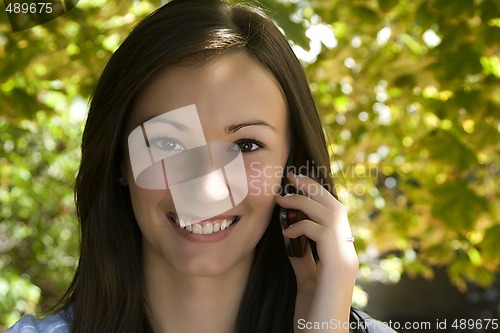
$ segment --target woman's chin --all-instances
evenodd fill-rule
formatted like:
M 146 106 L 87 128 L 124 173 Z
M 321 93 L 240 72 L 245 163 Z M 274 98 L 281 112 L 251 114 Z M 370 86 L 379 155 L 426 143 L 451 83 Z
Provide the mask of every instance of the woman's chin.
M 248 266 L 249 269 L 253 260 L 253 253 L 245 257 L 247 258 L 235 258 L 229 254 L 214 254 L 203 253 L 199 254 L 184 255 L 177 257 L 181 260 L 176 260 L 172 263 L 176 271 L 186 276 L 197 277 L 218 277 L 226 274 L 236 267 L 242 265 Z

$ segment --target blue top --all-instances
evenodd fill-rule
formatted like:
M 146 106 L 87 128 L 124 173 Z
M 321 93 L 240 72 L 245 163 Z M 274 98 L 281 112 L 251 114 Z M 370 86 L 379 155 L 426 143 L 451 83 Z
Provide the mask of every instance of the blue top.
M 26 315 L 21 318 L 15 325 L 8 329 L 5 333 L 70 333 L 70 325 L 63 316 L 64 312 L 65 311 L 61 311 L 56 314 L 40 318 L 30 315 Z

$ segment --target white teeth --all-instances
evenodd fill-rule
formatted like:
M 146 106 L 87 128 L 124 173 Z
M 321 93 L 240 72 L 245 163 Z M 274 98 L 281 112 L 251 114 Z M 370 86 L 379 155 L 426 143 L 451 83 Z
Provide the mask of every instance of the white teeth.
M 203 233 L 204 235 L 209 234 L 211 234 L 213 231 L 213 225 L 210 223 L 206 223 L 203 227 Z
M 201 225 L 199 224 L 196 224 L 192 225 L 192 233 L 197 234 L 203 234 L 203 229 Z
M 182 226 L 181 227 L 181 228 L 185 228 L 186 226 L 191 224 L 192 220 L 188 217 L 177 217 L 178 221 L 178 225 Z
M 198 223 L 192 223 L 191 219 L 187 217 L 181 217 L 176 216 L 172 218 L 176 223 L 180 227 L 194 234 L 205 235 L 215 233 L 227 229 L 230 225 L 236 221 L 236 217 L 212 223 L 208 221 L 205 222 L 203 226 Z

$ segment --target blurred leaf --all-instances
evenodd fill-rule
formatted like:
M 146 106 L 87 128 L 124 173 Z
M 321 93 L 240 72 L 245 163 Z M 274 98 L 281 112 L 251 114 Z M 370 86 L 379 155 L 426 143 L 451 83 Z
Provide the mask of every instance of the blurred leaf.
M 457 136 L 446 130 L 437 129 L 437 130 L 431 132 L 427 135 L 421 138 L 418 143 L 419 146 L 426 149 L 430 152 L 432 159 L 446 163 L 456 167 L 462 170 L 464 170 L 476 164 L 477 162 L 474 152 L 458 140 Z
M 463 16 L 467 18 L 472 17 L 474 13 L 474 1 L 472 0 L 448 1 L 450 0 L 434 0 L 433 6 L 436 10 L 442 13 L 446 13 L 447 17 L 455 19 Z
M 389 12 L 391 10 L 398 4 L 398 0 L 378 0 L 378 4 L 380 9 L 385 12 Z
M 485 235 L 483 240 L 480 245 L 484 257 L 490 260 L 494 260 L 497 264 L 500 263 L 500 255 L 499 257 L 500 249 L 500 225 L 496 224 L 485 231 Z
M 360 23 L 365 24 L 375 24 L 379 22 L 379 18 L 376 12 L 373 10 L 365 6 L 354 6 L 352 9 L 352 15 L 357 18 Z
M 459 180 L 455 181 L 448 181 L 441 185 L 437 185 L 434 189 L 431 189 L 434 198 L 435 198 L 432 208 L 432 215 L 441 219 L 448 225 L 461 231 L 469 230 L 474 227 L 474 224 L 480 213 L 486 209 L 485 199 L 480 197 L 469 188 L 464 180 Z
M 499 3 L 491 0 L 487 0 L 482 2 L 479 7 L 481 15 L 481 19 L 483 22 L 487 22 L 492 19 L 500 17 L 500 8 Z
M 271 1 L 266 3 L 266 7 L 269 9 L 270 13 L 276 21 L 283 29 L 287 37 L 295 43 L 305 49 L 309 49 L 309 40 L 306 36 L 304 27 L 302 23 L 298 23 L 291 20 L 291 16 L 294 12 L 295 8 L 291 5 L 287 6 L 279 2 Z

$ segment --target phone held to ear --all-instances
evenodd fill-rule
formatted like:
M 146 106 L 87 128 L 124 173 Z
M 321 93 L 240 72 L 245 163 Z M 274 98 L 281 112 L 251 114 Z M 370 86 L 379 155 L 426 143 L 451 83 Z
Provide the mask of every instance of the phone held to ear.
M 293 239 L 284 236 L 285 245 L 287 254 L 290 257 L 301 257 L 305 254 L 307 246 L 308 238 L 304 236 L 300 236 Z M 283 230 L 286 229 L 293 224 L 308 217 L 305 214 L 299 210 L 292 209 L 288 209 L 281 207 L 279 214 L 280 223 Z M 282 185 L 285 190 L 292 186 L 287 183 Z
M 302 171 L 304 169 L 309 170 L 305 156 L 302 150 L 296 151 L 292 150 L 283 176 L 282 187 L 282 195 L 289 193 L 298 193 L 294 186 L 289 183 L 287 176 L 288 172 L 291 171 L 295 173 Z M 290 257 L 303 257 L 307 248 L 308 238 L 305 236 L 299 236 L 299 237 L 292 239 L 284 237 L 287 255 Z M 309 218 L 302 211 L 294 209 L 287 209 L 280 206 L 279 217 L 281 226 L 283 230 L 297 222 Z M 308 170 L 308 176 L 312 176 L 311 175 Z M 316 179 L 316 176 L 311 178 Z

